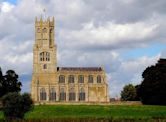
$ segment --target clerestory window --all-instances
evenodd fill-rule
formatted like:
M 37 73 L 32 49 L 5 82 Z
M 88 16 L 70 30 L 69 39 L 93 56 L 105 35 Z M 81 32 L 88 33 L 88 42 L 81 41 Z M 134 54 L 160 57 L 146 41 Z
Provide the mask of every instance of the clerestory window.
M 74 83 L 74 76 L 73 75 L 69 75 L 68 80 L 69 83 Z
M 97 77 L 97 83 L 101 83 L 101 76 L 99 74 Z
M 65 76 L 64 75 L 60 75 L 59 78 L 59 83 L 65 83 Z
M 83 75 L 79 75 L 78 78 L 78 83 L 84 83 L 84 76 Z
M 88 76 L 88 81 L 89 83 L 93 83 L 93 76 L 91 75 Z

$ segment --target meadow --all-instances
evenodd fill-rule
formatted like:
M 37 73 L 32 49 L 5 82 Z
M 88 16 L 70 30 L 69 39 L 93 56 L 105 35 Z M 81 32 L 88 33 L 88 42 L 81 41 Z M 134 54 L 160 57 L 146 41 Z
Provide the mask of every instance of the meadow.
M 110 120 L 128 120 L 135 121 L 135 120 L 142 121 L 140 120 L 146 121 L 153 120 L 160 121 L 158 120 L 165 122 L 166 120 L 166 106 L 159 106 L 139 105 L 106 105 L 108 106 L 100 105 L 89 105 L 91 106 L 85 105 L 39 105 L 34 107 L 33 111 L 29 112 L 25 115 L 25 120 L 69 120 L 87 120 L 85 121 L 92 120 L 102 120 L 102 122 Z M 4 119 L 3 114 L 4 113 L 0 112 L 0 118 L 1 120 Z

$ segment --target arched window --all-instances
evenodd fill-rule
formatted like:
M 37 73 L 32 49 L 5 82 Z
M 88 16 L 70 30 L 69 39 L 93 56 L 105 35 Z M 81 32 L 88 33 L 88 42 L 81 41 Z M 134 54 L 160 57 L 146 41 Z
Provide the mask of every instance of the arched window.
M 43 101 L 47 99 L 46 96 L 47 98 L 46 93 L 46 92 L 44 88 L 41 88 L 40 91 L 40 100 L 42 100 Z
M 37 32 L 40 33 L 40 28 L 37 28 Z
M 83 75 L 79 75 L 78 78 L 78 83 L 84 83 L 84 76 Z
M 53 28 L 51 28 L 50 31 L 49 35 L 50 37 L 49 41 L 49 45 L 52 45 L 53 33 Z
M 79 94 L 79 101 L 85 101 L 85 90 L 82 88 L 81 87 Z
M 97 77 L 97 83 L 101 83 L 101 76 L 99 74 Z
M 50 57 L 48 52 L 46 52 L 46 57 L 45 57 L 47 62 L 48 61 L 51 59 L 49 59 Z
M 43 67 L 43 69 L 47 69 L 47 64 L 44 64 Z
M 89 83 L 93 83 L 93 76 L 91 75 L 88 76 L 88 81 Z
M 74 76 L 73 75 L 69 75 L 68 80 L 69 83 L 74 83 Z
M 44 52 L 43 52 L 41 53 L 40 54 L 40 61 L 44 61 Z
M 40 56 L 40 61 L 50 61 L 50 53 L 48 52 L 41 52 L 39 56 Z
M 65 88 L 61 88 L 60 90 L 60 94 L 59 99 L 61 101 L 65 101 L 66 99 L 66 93 L 64 89 Z
M 44 32 L 42 33 L 44 33 L 48 32 L 47 31 L 46 27 L 45 29 L 44 27 L 42 31 Z
M 65 83 L 65 76 L 64 75 L 60 75 L 59 78 L 59 83 Z
M 75 88 L 71 88 L 69 91 L 69 101 L 75 101 L 76 95 L 74 89 Z
M 56 99 L 56 92 L 54 88 L 51 88 L 50 93 L 50 101 L 55 101 Z

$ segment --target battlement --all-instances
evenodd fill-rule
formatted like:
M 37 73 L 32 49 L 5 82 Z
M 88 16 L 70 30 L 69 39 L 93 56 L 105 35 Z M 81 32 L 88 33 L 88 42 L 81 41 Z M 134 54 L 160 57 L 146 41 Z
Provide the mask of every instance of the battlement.
M 43 19 L 41 15 L 40 19 L 39 20 L 36 16 L 35 22 L 35 26 L 41 26 L 39 27 L 44 26 L 54 26 L 54 17 L 51 18 L 51 20 L 49 16 L 47 19 Z

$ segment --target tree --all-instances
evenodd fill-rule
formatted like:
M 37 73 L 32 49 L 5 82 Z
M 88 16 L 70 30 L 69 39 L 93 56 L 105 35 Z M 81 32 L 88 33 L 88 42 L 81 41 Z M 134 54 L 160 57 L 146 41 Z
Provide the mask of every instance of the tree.
M 122 91 L 121 92 L 121 100 L 126 101 L 134 101 L 138 100 L 135 86 L 131 85 L 133 84 L 129 84 L 124 86 Z
M 139 97 L 140 97 L 143 104 L 161 105 L 166 105 L 166 59 L 160 59 L 156 65 L 154 66 L 147 67 L 142 74 L 143 80 L 139 87 L 138 88 L 138 92 L 137 90 Z
M 9 69 L 3 77 L 3 74 L 1 70 L 0 68 L 0 97 L 1 97 L 6 94 L 10 92 L 20 92 L 21 90 L 21 86 L 22 86 L 21 82 L 18 81 L 18 75 L 14 72 L 16 71 L 10 70 Z
M 22 94 L 22 95 L 16 92 L 12 92 L 14 93 L 9 93 L 5 95 L 2 97 L 3 111 L 4 115 L 6 119 L 21 119 L 23 118 L 25 113 L 33 109 L 33 102 L 29 94 L 26 93 Z

